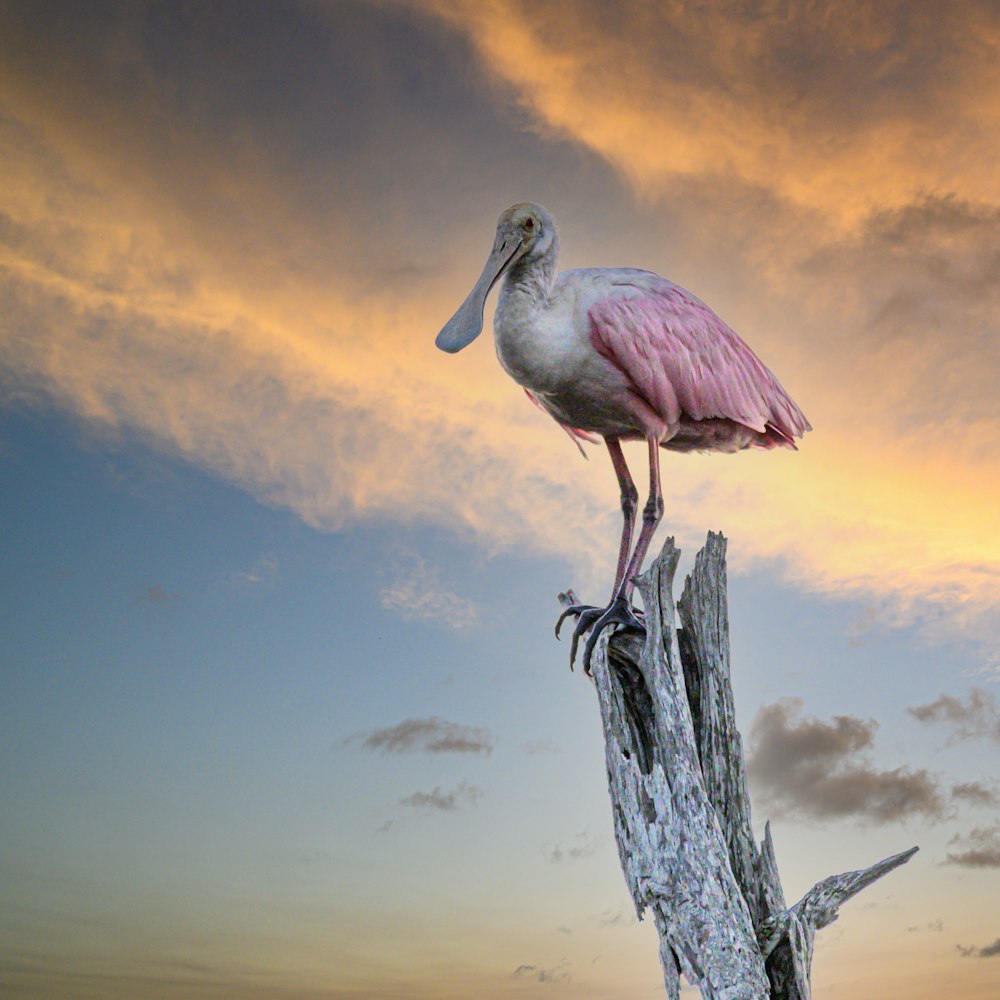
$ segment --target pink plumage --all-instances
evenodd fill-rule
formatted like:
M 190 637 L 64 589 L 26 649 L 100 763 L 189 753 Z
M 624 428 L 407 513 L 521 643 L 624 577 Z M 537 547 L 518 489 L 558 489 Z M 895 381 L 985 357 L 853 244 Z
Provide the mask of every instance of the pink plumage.
M 596 303 L 588 312 L 591 321 L 590 340 L 595 350 L 631 380 L 632 391 L 655 417 L 645 420 L 644 435 L 654 434 L 661 438 L 661 446 L 676 451 L 711 450 L 738 450 L 743 447 L 796 447 L 793 439 L 811 428 L 804 415 L 778 381 L 741 338 L 706 305 L 684 289 L 660 278 L 657 287 L 641 297 L 610 296 Z

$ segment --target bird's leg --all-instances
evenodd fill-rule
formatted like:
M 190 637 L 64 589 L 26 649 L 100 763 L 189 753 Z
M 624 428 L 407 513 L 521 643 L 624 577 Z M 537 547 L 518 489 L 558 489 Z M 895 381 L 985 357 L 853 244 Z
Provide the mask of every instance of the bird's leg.
M 590 633 L 583 654 L 584 672 L 590 674 L 590 657 L 602 631 L 613 624 L 644 631 L 644 626 L 631 606 L 630 596 L 634 587 L 634 577 L 638 574 L 650 543 L 663 514 L 664 507 L 659 468 L 659 439 L 651 436 L 648 440 L 650 475 L 650 494 L 643 511 L 643 524 L 637 541 L 626 569 L 616 587 L 610 604 L 604 612 L 586 623 Z M 575 641 L 583 623 L 583 615 L 574 634 Z
M 617 593 L 623 579 L 628 565 L 638 500 L 638 493 L 629 471 L 620 443 L 617 439 L 607 439 L 606 442 L 614 469 L 619 483 L 621 495 L 621 507 L 623 515 L 623 527 L 615 579 L 612 592 Z
M 623 525 L 618 562 L 612 593 L 618 593 L 628 565 L 638 499 L 638 493 L 629 471 L 619 440 L 614 438 L 606 438 L 606 443 L 620 488 Z M 571 644 L 571 668 L 574 661 L 580 637 L 608 610 L 580 604 L 573 604 L 565 609 L 556 623 L 555 633 L 558 639 L 562 624 L 568 616 L 578 617 Z
M 657 527 L 663 515 L 664 507 L 659 466 L 659 438 L 647 438 L 649 453 L 650 494 L 643 511 L 643 524 L 637 541 L 627 568 L 615 594 L 612 603 L 620 594 L 627 599 L 635 587 L 634 579 L 639 573 L 647 551 Z

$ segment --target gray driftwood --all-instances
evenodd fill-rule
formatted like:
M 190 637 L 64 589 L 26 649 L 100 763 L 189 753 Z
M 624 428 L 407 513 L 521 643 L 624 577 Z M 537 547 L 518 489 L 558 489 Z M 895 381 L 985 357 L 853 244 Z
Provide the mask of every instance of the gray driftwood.
M 754 841 L 742 741 L 736 726 L 730 675 L 724 536 L 710 533 L 676 607 L 680 626 L 676 628 L 672 588 L 679 552 L 670 538 L 652 567 L 637 581 L 646 611 L 646 636 L 620 632 L 600 639 L 591 662 L 605 736 L 607 769 L 615 832 L 622 867 L 638 916 L 651 912 L 660 937 L 660 956 L 668 997 L 678 998 L 681 974 L 711 1000 L 809 1000 L 814 933 L 837 918 L 839 905 L 915 854 L 916 847 L 862 870 L 824 878 L 791 908 L 785 904 L 768 824 L 759 847 Z

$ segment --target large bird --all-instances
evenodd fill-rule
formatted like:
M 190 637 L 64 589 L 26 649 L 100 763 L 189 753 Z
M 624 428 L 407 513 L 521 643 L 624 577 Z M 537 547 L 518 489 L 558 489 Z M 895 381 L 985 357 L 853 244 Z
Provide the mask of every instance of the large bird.
M 604 438 L 620 487 L 624 521 L 612 598 L 605 609 L 575 605 L 561 615 L 555 633 L 567 615 L 577 616 L 570 656 L 572 666 L 580 637 L 590 631 L 583 658 L 585 672 L 599 633 L 613 624 L 642 630 L 643 626 L 630 600 L 634 582 L 663 512 L 658 450 L 735 452 L 748 448 L 789 447 L 811 427 L 801 410 L 743 340 L 694 294 L 649 271 L 627 268 L 579 268 L 556 274 L 559 244 L 553 217 L 538 204 L 519 203 L 501 213 L 493 248 L 481 275 L 463 304 L 439 333 L 435 345 L 452 354 L 464 348 L 482 332 L 486 295 L 505 274 L 494 319 L 495 341 L 499 362 L 512 378 L 577 441 Z M 648 445 L 650 487 L 635 548 L 631 548 L 638 496 L 621 448 L 622 440 L 644 439 Z

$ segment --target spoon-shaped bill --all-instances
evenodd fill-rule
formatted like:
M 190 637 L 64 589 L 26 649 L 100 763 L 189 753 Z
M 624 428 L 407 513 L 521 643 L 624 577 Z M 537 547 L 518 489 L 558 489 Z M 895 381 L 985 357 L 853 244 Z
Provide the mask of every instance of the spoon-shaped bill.
M 435 343 L 438 348 L 449 353 L 456 353 L 469 344 L 482 332 L 485 303 L 489 292 L 509 266 L 520 248 L 520 242 L 505 240 L 496 244 L 477 282 L 463 303 L 438 334 Z

